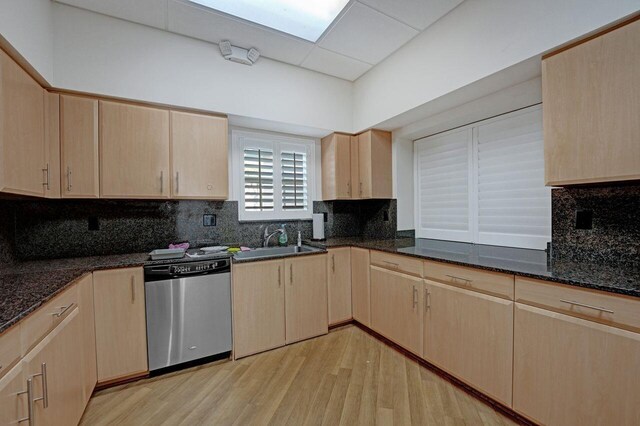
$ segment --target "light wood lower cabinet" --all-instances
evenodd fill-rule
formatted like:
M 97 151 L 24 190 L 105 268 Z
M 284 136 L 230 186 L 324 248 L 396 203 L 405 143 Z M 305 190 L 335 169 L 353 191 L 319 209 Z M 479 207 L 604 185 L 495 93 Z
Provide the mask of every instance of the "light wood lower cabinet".
M 233 331 L 234 357 L 238 358 L 285 345 L 285 300 L 284 277 L 284 262 L 280 260 L 233 264 Z
M 83 377 L 83 403 L 86 404 L 90 398 L 97 383 L 97 361 L 95 331 L 95 315 L 94 306 L 93 275 L 88 273 L 77 283 L 78 291 L 78 303 L 80 311 L 79 315 L 81 326 L 81 348 L 82 362 L 81 366 Z
M 512 387 L 513 331 L 513 302 L 496 297 L 448 285 L 425 280 L 424 345 L 423 357 L 428 361 L 473 386 L 477 389 L 506 405 L 511 407 Z
M 352 318 L 352 302 L 351 259 L 351 250 L 348 246 L 343 248 L 328 249 L 328 270 L 327 274 L 328 280 L 328 307 L 329 325 L 351 320 Z
M 424 284 L 422 279 L 377 267 L 371 265 L 371 328 L 413 353 L 422 356 L 423 347 L 422 340 L 423 334 L 423 292 Z
M 640 425 L 640 411 L 637 406 L 640 392 L 640 334 L 522 304 L 516 302 L 514 340 L 514 377 L 513 408 L 518 412 L 541 424 L 552 425 Z
M 24 423 L 19 420 L 29 418 L 28 407 L 27 382 L 23 370 L 23 365 L 20 363 L 9 370 L 0 380 L 0 425 L 15 425 Z M 24 424 L 29 424 L 25 421 Z
M 143 271 L 142 267 L 137 267 L 93 272 L 94 292 L 95 326 L 97 361 L 97 374 L 98 382 L 104 382 L 144 373 L 148 370 L 147 357 L 145 302 Z
M 285 275 L 285 286 L 286 336 L 287 344 L 328 333 L 327 298 L 327 255 L 310 255 L 284 259 Z
M 23 358 L 24 375 L 32 381 L 32 401 L 33 406 L 31 424 L 36 425 L 56 425 L 65 426 L 77 424 L 81 418 L 85 405 L 83 397 L 83 372 L 78 368 L 82 366 L 81 336 L 82 326 L 77 306 L 64 320 Z
M 352 304 L 353 318 L 365 326 L 370 327 L 371 322 L 370 307 L 371 300 L 370 295 L 370 257 L 369 250 L 366 249 L 351 247 L 351 272 Z

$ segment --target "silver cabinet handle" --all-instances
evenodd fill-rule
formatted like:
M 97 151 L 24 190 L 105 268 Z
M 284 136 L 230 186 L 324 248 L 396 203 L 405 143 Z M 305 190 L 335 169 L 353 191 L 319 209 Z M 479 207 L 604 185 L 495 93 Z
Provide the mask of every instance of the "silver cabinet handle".
M 332 272 L 335 273 L 335 254 L 332 254 Z
M 293 285 L 293 266 L 291 262 L 290 267 L 290 284 Z
M 161 171 L 160 178 L 160 193 L 163 194 L 164 192 L 164 186 L 163 171 Z
M 47 163 L 46 166 L 47 167 L 41 170 L 45 173 L 45 182 L 43 182 L 43 186 L 46 187 L 46 190 L 50 190 L 50 170 L 49 163 Z
M 59 312 L 54 313 L 50 314 L 52 315 L 59 318 L 60 317 L 63 315 L 70 309 L 74 306 L 74 303 L 70 303 L 69 305 L 60 307 L 61 311 Z
M 562 299 L 560 301 L 567 304 L 578 306 L 603 312 L 614 314 L 614 311 L 606 308 L 582 303 L 575 301 L 574 301 Z
M 427 312 L 430 308 L 430 293 L 428 289 L 429 288 L 425 288 L 425 312 Z
M 418 302 L 418 291 L 416 287 L 414 285 L 413 287 L 413 308 L 414 310 L 417 306 Z
M 350 182 L 347 182 L 347 192 L 350 197 L 351 195 L 351 191 Z
M 399 264 L 397 263 L 387 261 L 383 261 L 385 264 L 390 265 L 394 268 L 397 269 L 399 268 Z
M 360 182 L 359 187 L 359 193 L 361 198 L 362 196 L 363 191 L 362 187 L 362 185 L 363 187 L 362 182 Z
M 17 422 L 20 423 L 28 421 L 29 426 L 33 425 L 34 412 L 32 394 L 33 396 L 33 383 L 32 378 L 27 378 L 27 390 L 16 393 L 19 395 L 26 394 L 28 403 L 28 412 L 27 417 L 20 418 Z
M 131 282 L 130 280 L 131 290 L 131 303 L 134 304 L 135 302 L 135 298 L 136 294 L 135 289 L 135 277 L 133 276 L 131 276 Z
M 70 166 L 68 166 L 67 169 L 67 191 L 70 192 L 71 192 L 72 186 L 72 179 L 71 181 L 72 176 L 72 172 Z
M 43 407 L 46 408 L 48 407 L 48 393 L 47 376 L 47 372 L 46 363 L 41 363 L 41 373 L 39 373 L 32 375 L 32 378 L 36 377 L 41 376 L 42 384 L 42 397 L 37 398 L 33 398 L 32 401 L 35 402 L 42 400 L 43 402 Z
M 470 285 L 472 282 L 472 280 L 456 276 L 452 275 L 445 275 L 450 278 L 454 281 L 458 281 L 459 280 L 465 282 L 465 283 Z
M 179 172 L 176 172 L 176 193 L 180 192 L 179 191 Z
M 282 283 L 281 276 L 281 266 L 278 266 L 278 287 L 280 288 Z

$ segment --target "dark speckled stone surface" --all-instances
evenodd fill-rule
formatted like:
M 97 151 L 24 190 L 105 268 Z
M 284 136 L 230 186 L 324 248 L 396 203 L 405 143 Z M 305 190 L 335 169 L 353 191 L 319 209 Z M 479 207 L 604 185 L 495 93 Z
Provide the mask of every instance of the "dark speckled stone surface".
M 328 248 L 346 246 L 353 246 L 384 251 L 397 254 L 402 254 L 420 258 L 440 261 L 465 266 L 470 266 L 493 271 L 514 274 L 520 276 L 539 279 L 636 297 L 640 297 L 640 267 L 633 265 L 622 265 L 618 266 L 604 265 L 591 262 L 578 262 L 570 260 L 555 260 L 548 263 L 545 251 L 481 245 L 426 239 L 416 239 L 410 238 L 372 241 L 360 238 L 335 238 L 321 242 L 309 242 L 309 244 Z

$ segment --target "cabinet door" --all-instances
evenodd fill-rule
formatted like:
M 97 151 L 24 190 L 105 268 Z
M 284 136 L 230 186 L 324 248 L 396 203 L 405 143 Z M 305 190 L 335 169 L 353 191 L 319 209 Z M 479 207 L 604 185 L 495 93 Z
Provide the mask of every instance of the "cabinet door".
M 219 199 L 223 200 L 228 198 L 228 134 L 226 118 L 171 111 L 171 147 L 172 169 L 171 190 L 172 198 L 188 198 Z
M 542 63 L 542 72 L 545 160 L 545 179 L 547 185 L 563 185 L 640 179 L 640 144 L 637 136 L 640 132 L 640 20 L 627 25 L 544 59 Z
M 83 400 L 85 405 L 88 402 L 97 383 L 97 364 L 96 350 L 95 327 L 94 297 L 93 288 L 93 274 L 87 274 L 77 283 L 78 291 L 78 296 L 79 314 L 81 325 L 81 335 L 80 339 L 82 360 L 81 369 L 83 384 Z
M 418 355 L 422 355 L 423 317 L 422 298 L 424 285 L 422 279 L 383 269 L 375 266 L 371 266 L 371 328 L 408 350 Z
M 374 198 L 381 199 L 392 198 L 392 148 L 391 133 L 377 130 L 370 130 L 358 136 L 359 168 L 359 190 L 360 198 Z
M 60 130 L 61 148 L 62 194 L 62 198 L 99 198 L 98 148 L 98 100 L 89 98 L 66 95 L 60 95 Z
M 0 50 L 0 191 L 10 193 L 42 197 L 44 193 L 44 176 L 45 172 L 44 149 L 44 89 L 4 52 Z
M 286 340 L 286 344 L 328 333 L 327 302 L 327 255 L 309 255 L 285 259 Z
M 19 425 L 19 420 L 28 418 L 28 407 L 27 382 L 23 372 L 23 365 L 20 363 L 15 366 L 4 376 L 0 379 L 0 425 Z
M 360 193 L 360 178 L 359 155 L 359 146 L 358 142 L 359 140 L 358 136 L 350 136 L 350 198 L 353 199 L 357 199 L 361 198 Z
M 353 247 L 351 250 L 351 272 L 352 294 L 352 302 L 353 318 L 369 328 L 371 324 L 370 309 L 370 265 L 369 250 Z
M 146 327 L 143 272 L 143 268 L 125 268 L 116 270 L 98 271 L 93 274 L 97 366 L 97 374 L 98 382 L 104 382 L 141 374 L 147 371 L 147 358 Z
M 255 262 L 243 264 L 234 264 L 232 273 L 233 279 L 233 333 L 234 357 L 235 359 L 285 345 L 285 311 L 284 262 L 280 260 Z
M 169 153 L 169 112 L 165 110 L 116 102 L 99 101 L 100 143 L 100 196 L 106 198 L 140 198 L 157 199 L 168 198 L 170 194 L 169 181 L 170 176 Z
M 44 397 L 44 399 L 33 402 L 34 406 L 32 424 L 37 425 L 57 425 L 64 426 L 77 424 L 81 418 L 84 408 L 82 372 L 78 370 L 82 363 L 82 358 L 80 338 L 81 332 L 81 322 L 79 311 L 76 307 L 60 324 L 23 358 L 24 373 L 27 378 L 32 377 L 33 389 L 33 398 Z
M 516 303 L 514 338 L 514 378 L 513 409 L 540 424 L 557 425 L 640 425 L 640 411 L 637 406 L 640 392 L 640 334 L 635 333 L 545 310 Z
M 60 168 L 61 162 L 60 155 L 60 95 L 51 93 L 44 91 L 44 144 L 45 166 L 44 194 L 46 198 L 61 198 L 61 179 Z
M 351 250 L 349 247 L 330 249 L 328 253 L 328 270 L 327 274 L 328 278 L 328 305 L 329 325 L 351 320 L 352 318 L 352 301 L 351 278 Z
M 427 280 L 425 286 L 424 358 L 439 367 L 506 405 L 511 407 L 512 387 L 513 324 L 513 302 L 499 298 Z
M 322 181 L 323 200 L 350 199 L 352 194 L 351 181 L 351 159 L 350 161 L 351 149 L 350 136 L 341 134 L 334 133 L 322 139 L 321 143 L 322 157 Z

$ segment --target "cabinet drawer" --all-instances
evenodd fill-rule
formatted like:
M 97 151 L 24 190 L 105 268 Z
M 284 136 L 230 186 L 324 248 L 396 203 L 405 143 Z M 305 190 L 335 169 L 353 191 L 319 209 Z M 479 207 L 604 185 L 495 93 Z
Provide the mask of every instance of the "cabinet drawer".
M 11 366 L 19 360 L 20 356 L 20 325 L 15 325 L 0 335 L 0 377 L 1 377 L 10 370 Z
M 71 312 L 78 306 L 78 300 L 77 285 L 73 284 L 26 318 L 21 326 L 21 339 L 22 357 L 65 318 Z
M 517 277 L 515 281 L 515 291 L 516 301 L 522 303 L 540 307 L 573 316 L 582 318 L 633 331 L 640 332 L 640 299 L 610 294 L 593 290 L 581 289 L 565 285 L 538 280 Z
M 512 275 L 486 271 L 473 268 L 454 265 L 439 262 L 425 261 L 424 266 L 425 277 L 438 281 L 496 296 L 508 299 L 513 301 L 514 295 L 514 276 Z
M 422 277 L 423 275 L 423 266 L 421 260 L 409 257 L 410 256 L 396 255 L 372 250 L 370 256 L 372 266 L 373 265 L 392 270 L 403 272 L 412 275 Z

